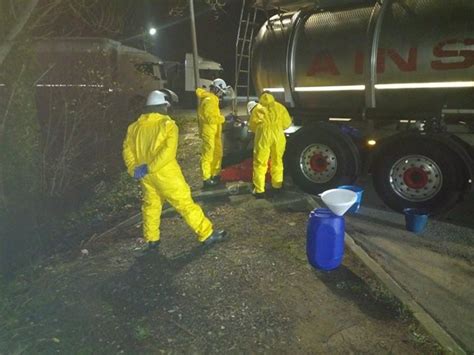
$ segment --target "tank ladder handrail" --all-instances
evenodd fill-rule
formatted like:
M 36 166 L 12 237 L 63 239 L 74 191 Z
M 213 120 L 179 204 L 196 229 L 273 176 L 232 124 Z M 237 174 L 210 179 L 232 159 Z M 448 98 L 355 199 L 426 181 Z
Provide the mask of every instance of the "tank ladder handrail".
M 235 47 L 236 54 L 235 67 L 235 95 L 233 99 L 233 110 L 234 114 L 237 114 L 237 99 L 240 93 L 249 100 L 250 96 L 250 79 L 251 57 L 252 44 L 255 32 L 255 28 L 257 15 L 257 9 L 253 7 L 248 9 L 247 7 L 246 0 L 242 0 L 242 8 L 240 16 L 238 32 Z

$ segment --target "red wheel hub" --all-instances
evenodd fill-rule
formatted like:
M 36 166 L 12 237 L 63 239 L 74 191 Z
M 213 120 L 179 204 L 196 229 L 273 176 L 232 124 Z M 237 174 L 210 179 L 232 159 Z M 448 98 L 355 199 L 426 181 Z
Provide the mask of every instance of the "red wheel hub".
M 321 173 L 327 170 L 329 164 L 325 156 L 320 153 L 316 153 L 311 157 L 310 164 L 312 170 L 318 173 Z
M 411 167 L 404 172 L 403 178 L 404 182 L 409 188 L 418 189 L 424 188 L 428 183 L 429 182 L 429 178 L 428 173 L 421 168 L 419 167 Z

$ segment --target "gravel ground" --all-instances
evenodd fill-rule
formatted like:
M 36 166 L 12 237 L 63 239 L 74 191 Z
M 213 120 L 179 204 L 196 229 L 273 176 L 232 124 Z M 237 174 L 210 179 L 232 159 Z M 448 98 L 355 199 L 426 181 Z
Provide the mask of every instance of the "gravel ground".
M 140 224 L 125 228 L 103 238 L 97 238 L 88 244 L 87 254 L 58 255 L 18 277 L 11 295 L 13 308 L 4 314 L 16 315 L 0 326 L 0 353 L 223 353 L 378 353 L 431 354 L 440 352 L 436 344 L 422 332 L 400 305 L 375 282 L 370 274 L 350 253 L 346 254 L 343 266 L 332 272 L 318 272 L 308 265 L 305 254 L 305 233 L 308 208 L 301 194 L 290 190 L 285 195 L 271 201 L 255 200 L 249 195 L 208 201 L 202 205 L 216 226 L 225 228 L 229 233 L 228 239 L 209 249 L 201 247 L 180 217 L 172 215 L 162 220 L 162 245 L 159 253 L 143 254 Z M 189 122 L 181 127 L 180 161 L 187 179 L 195 189 L 199 186 L 199 141 L 193 124 Z

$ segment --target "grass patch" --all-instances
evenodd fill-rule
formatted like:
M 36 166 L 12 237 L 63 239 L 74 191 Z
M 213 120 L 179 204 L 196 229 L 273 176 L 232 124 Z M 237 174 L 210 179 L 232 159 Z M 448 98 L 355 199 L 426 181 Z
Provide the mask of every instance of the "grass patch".
M 143 341 L 151 337 L 151 332 L 149 328 L 144 324 L 137 324 L 135 327 L 134 332 L 134 336 L 136 340 Z

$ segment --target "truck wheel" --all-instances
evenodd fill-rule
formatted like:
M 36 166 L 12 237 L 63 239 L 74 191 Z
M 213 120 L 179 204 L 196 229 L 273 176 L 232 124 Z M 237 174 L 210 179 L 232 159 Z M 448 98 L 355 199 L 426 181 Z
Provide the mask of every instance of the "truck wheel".
M 354 144 L 348 136 L 331 127 L 325 127 L 323 128 L 318 126 L 299 135 L 292 140 L 289 145 L 288 153 L 286 158 L 290 173 L 295 183 L 306 192 L 315 194 L 339 186 L 353 183 L 357 178 L 359 171 L 360 163 L 360 159 L 358 151 Z
M 414 140 L 399 141 L 386 147 L 381 153 L 373 168 L 374 187 L 381 199 L 392 209 L 401 212 L 408 207 L 422 208 L 433 214 L 439 213 L 452 207 L 459 199 L 463 191 L 461 187 L 465 180 L 462 161 L 457 155 L 446 147 L 437 142 L 421 138 Z

